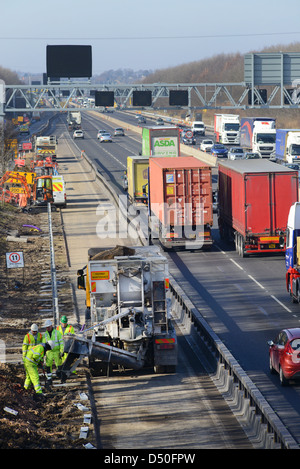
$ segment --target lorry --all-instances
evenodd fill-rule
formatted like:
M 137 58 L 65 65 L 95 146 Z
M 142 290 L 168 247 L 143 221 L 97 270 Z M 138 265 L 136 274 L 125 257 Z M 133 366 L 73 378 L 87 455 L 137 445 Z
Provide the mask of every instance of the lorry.
M 151 127 L 143 127 L 142 132 L 142 155 L 145 156 L 174 157 L 180 156 L 180 131 L 178 127 L 174 126 L 155 126 Z
M 287 290 L 290 295 L 292 302 L 296 303 L 300 303 L 300 203 L 298 201 L 291 205 L 288 216 L 287 223 L 287 234 L 285 258 L 286 270 L 286 286 Z
M 56 136 L 52 135 L 48 136 L 35 136 L 34 144 L 34 148 L 35 154 L 36 159 L 43 159 L 50 158 L 52 162 L 56 162 L 57 152 L 57 143 Z
M 275 252 L 284 253 L 285 249 L 287 220 L 290 207 L 294 202 L 298 201 L 298 172 L 287 167 L 262 159 L 232 160 L 219 162 L 218 173 L 218 222 L 220 235 L 223 239 L 234 242 L 236 250 L 241 257 L 251 254 L 257 254 Z
M 287 163 L 291 164 L 300 162 L 300 129 L 276 129 L 276 161 L 282 163 Z
M 169 297 L 169 281 L 168 262 L 157 246 L 139 246 L 135 247 L 117 246 L 111 249 L 103 248 L 91 248 L 88 252 L 88 261 L 86 266 L 78 271 L 78 287 L 85 290 L 86 298 L 85 328 L 78 334 L 64 336 L 64 350 L 68 355 L 61 369 L 62 381 L 66 379 L 83 358 L 88 358 L 89 366 L 92 373 L 106 374 L 116 367 L 138 370 L 147 367 L 152 367 L 155 373 L 168 372 L 175 372 L 177 363 L 177 338 L 171 315 L 171 301 Z
M 259 117 L 241 118 L 240 141 L 240 145 L 247 151 L 257 153 L 263 158 L 269 158 L 275 156 L 276 128 L 276 119 Z
M 127 179 L 127 186 L 128 196 L 131 203 L 141 202 L 147 204 L 148 200 L 147 193 L 148 178 L 149 158 L 148 156 L 137 156 L 133 155 L 127 157 L 127 171 L 126 175 Z
M 230 114 L 215 114 L 214 119 L 214 130 L 215 140 L 217 143 L 228 144 L 233 144 L 240 145 L 240 123 L 238 115 Z
M 198 135 L 205 136 L 205 126 L 204 122 L 200 121 L 193 121 L 192 124 L 191 130 L 192 130 L 194 135 Z
M 68 126 L 69 130 L 76 130 L 81 129 L 81 112 L 79 111 L 69 111 L 67 116 Z
M 149 239 L 151 243 L 157 238 L 164 249 L 180 248 L 193 249 L 210 248 L 213 243 L 211 228 L 213 224 L 212 167 L 192 156 L 170 158 L 149 157 L 148 217 L 149 233 Z

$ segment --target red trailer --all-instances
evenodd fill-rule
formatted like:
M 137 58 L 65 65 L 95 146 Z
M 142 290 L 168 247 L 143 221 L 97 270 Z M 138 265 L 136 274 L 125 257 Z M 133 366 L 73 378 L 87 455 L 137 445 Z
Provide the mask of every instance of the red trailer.
M 152 239 L 157 237 L 164 248 L 182 247 L 188 249 L 197 249 L 212 245 L 211 227 L 213 223 L 212 190 L 212 171 L 209 165 L 193 157 L 151 157 L 149 161 L 149 226 Z
M 285 252 L 285 235 L 289 210 L 292 204 L 298 200 L 298 172 L 287 167 L 261 159 L 226 161 L 219 163 L 218 197 L 219 209 L 218 221 L 221 238 L 232 239 L 235 243 L 236 249 L 240 256 L 256 253 L 277 252 Z

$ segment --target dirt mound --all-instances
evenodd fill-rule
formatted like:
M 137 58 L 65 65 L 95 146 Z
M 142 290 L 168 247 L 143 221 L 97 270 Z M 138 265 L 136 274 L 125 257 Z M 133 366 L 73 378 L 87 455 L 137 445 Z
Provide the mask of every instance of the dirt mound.
M 68 391 L 56 391 L 41 397 L 37 396 L 33 390 L 25 391 L 23 387 L 24 381 L 24 371 L 21 365 L 0 364 L 0 449 L 51 449 L 82 448 L 85 440 L 79 439 L 80 427 L 82 420 L 82 413 L 74 404 L 79 395 L 79 390 L 75 389 Z M 17 412 L 15 416 L 10 410 Z
M 52 392 L 40 397 L 36 395 L 33 389 L 29 391 L 24 390 L 25 373 L 21 353 L 23 338 L 34 321 L 43 333 L 44 317 L 39 299 L 44 277 L 43 271 L 50 270 L 48 226 L 47 213 L 23 213 L 19 209 L 6 205 L 0 205 L 0 268 L 2 273 L 0 280 L 0 361 L 5 353 L 5 363 L 0 363 L 0 449 L 10 448 L 15 449 L 47 449 L 82 448 L 88 440 L 78 439 L 83 421 L 83 413 L 73 404 L 80 402 L 79 394 L 84 386 L 80 370 L 71 384 L 64 387 L 57 383 Z M 68 277 L 68 268 L 59 212 L 52 212 L 56 268 L 60 276 L 64 274 L 65 286 L 59 292 L 67 312 L 74 310 Z M 6 269 L 6 252 L 23 251 L 25 265 L 25 269 Z M 15 237 L 26 236 L 28 242 L 14 241 L 7 241 L 7 236 L 12 233 Z M 44 377 L 41 373 L 41 384 L 44 385 Z M 15 416 L 9 409 L 17 412 Z

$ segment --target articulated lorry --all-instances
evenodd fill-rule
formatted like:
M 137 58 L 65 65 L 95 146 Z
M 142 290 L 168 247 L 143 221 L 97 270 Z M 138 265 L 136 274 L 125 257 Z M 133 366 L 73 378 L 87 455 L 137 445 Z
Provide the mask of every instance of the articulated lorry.
M 286 287 L 291 297 L 293 303 L 300 303 L 300 202 L 295 202 L 290 208 L 287 223 L 287 231 L 286 252 L 285 256 L 286 270 Z
M 213 222 L 212 171 L 210 165 L 192 157 L 168 158 L 149 158 L 149 185 L 148 198 L 149 234 L 150 242 L 157 238 L 164 249 L 180 248 L 189 249 L 198 249 L 209 247 L 213 244 L 211 229 Z
M 240 145 L 240 123 L 238 115 L 230 114 L 215 114 L 214 119 L 214 129 L 215 139 L 217 143 Z
M 148 179 L 149 157 L 145 156 L 138 156 L 134 155 L 127 157 L 127 171 L 126 175 L 127 181 L 127 190 L 129 199 L 131 203 L 136 203 L 141 202 L 147 204 L 148 202 Z
M 68 126 L 69 130 L 74 130 L 81 129 L 81 112 L 79 111 L 69 111 L 67 116 Z
M 246 151 L 258 153 L 262 158 L 269 158 L 275 156 L 276 128 L 276 119 L 268 118 L 255 117 L 253 118 L 242 118 L 241 121 L 240 140 L 240 144 Z
M 218 193 L 218 224 L 221 238 L 234 242 L 236 250 L 241 257 L 246 255 L 275 252 L 285 253 L 287 219 L 290 207 L 294 202 L 298 201 L 298 171 L 262 159 L 248 160 L 240 160 L 219 162 Z
M 276 161 L 280 163 L 300 163 L 300 129 L 276 129 Z
M 88 358 L 90 369 L 95 373 L 105 373 L 109 370 L 113 371 L 114 367 L 120 367 L 137 370 L 147 367 L 153 367 L 155 373 L 176 371 L 177 359 L 177 338 L 171 317 L 171 301 L 168 297 L 169 285 L 168 260 L 161 253 L 158 247 L 154 246 L 129 247 L 117 246 L 112 249 L 99 248 L 89 250 L 89 259 L 87 265 L 82 270 L 78 271 L 78 287 L 86 290 L 86 307 L 85 328 L 79 334 L 64 336 L 64 350 L 68 355 L 62 367 L 61 377 L 64 381 L 80 362 L 84 358 Z
M 153 127 L 143 127 L 142 134 L 142 155 L 145 156 L 174 157 L 180 156 L 180 131 L 178 127 L 173 126 L 167 127 L 155 126 Z

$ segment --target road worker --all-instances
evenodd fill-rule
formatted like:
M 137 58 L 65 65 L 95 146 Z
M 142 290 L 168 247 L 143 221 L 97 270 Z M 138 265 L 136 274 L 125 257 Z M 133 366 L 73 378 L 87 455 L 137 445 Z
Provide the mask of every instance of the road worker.
M 36 394 L 43 394 L 42 389 L 40 385 L 39 379 L 38 366 L 43 363 L 44 355 L 54 347 L 54 342 L 50 340 L 46 343 L 41 343 L 29 348 L 26 354 L 24 361 L 24 365 L 26 377 L 24 383 L 24 387 L 26 390 L 30 388 L 31 384 L 33 384 Z
M 65 335 L 63 334 L 75 334 L 75 331 L 73 326 L 69 324 L 68 323 L 67 317 L 64 315 L 63 315 L 60 320 L 60 324 L 61 325 L 57 326 L 57 330 L 60 331 L 63 336 Z M 67 357 L 68 353 L 64 353 L 63 357 L 62 358 L 62 364 L 64 363 Z M 74 369 L 73 374 L 77 374 L 75 370 Z
M 43 343 L 47 343 L 51 339 L 54 343 L 54 347 L 46 353 L 46 369 L 47 387 L 51 387 L 52 383 L 52 376 L 53 362 L 54 360 L 57 371 L 60 370 L 64 348 L 63 337 L 60 331 L 54 329 L 53 324 L 51 320 L 47 320 L 45 323 L 46 332 L 43 335 Z
M 60 324 L 57 328 L 61 333 L 62 335 L 67 334 L 75 334 L 74 328 L 73 326 L 68 324 L 68 321 L 66 316 L 64 315 L 61 317 Z
M 29 348 L 42 342 L 42 333 L 38 332 L 38 328 L 37 324 L 32 324 L 30 330 L 25 336 L 23 340 L 22 351 L 23 357 L 23 361 Z

